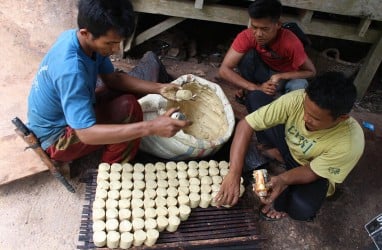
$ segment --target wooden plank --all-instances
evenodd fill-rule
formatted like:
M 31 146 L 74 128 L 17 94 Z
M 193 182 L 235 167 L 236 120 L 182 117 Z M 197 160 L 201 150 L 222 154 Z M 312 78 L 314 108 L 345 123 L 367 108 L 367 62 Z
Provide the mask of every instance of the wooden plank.
M 300 13 L 300 19 L 303 24 L 304 22 L 304 25 L 309 25 L 309 23 L 311 23 L 314 12 L 315 11 L 307 10 L 302 10 Z
M 177 17 L 171 17 L 167 19 L 158 24 L 139 34 L 135 39 L 135 45 L 138 45 L 155 36 L 168 29 L 185 20 L 185 18 Z
M 366 92 L 378 68 L 381 63 L 382 59 L 382 35 L 381 33 L 379 41 L 373 45 L 365 59 L 365 61 L 362 65 L 359 72 L 356 77 L 354 82 L 357 88 L 358 94 L 358 98 L 362 98 Z
M 195 7 L 197 9 L 202 9 L 203 8 L 204 0 L 195 0 L 194 8 Z
M 363 18 L 365 19 L 362 19 L 358 28 L 358 34 L 360 37 L 364 37 L 371 23 L 371 19 L 367 18 Z
M 363 17 L 367 17 L 373 20 L 377 20 L 382 21 L 382 7 L 381 0 L 325 0 L 281 0 L 281 3 L 286 6 L 303 9 L 318 11 L 336 14 L 351 16 Z
M 26 144 L 20 137 L 15 134 L 11 134 L 0 138 L 0 158 L 2 162 L 2 166 L 4 166 L 0 168 L 0 185 L 8 183 L 13 181 L 19 179 L 42 172 L 47 171 L 48 169 L 35 153 L 33 150 L 28 150 L 24 151 Z

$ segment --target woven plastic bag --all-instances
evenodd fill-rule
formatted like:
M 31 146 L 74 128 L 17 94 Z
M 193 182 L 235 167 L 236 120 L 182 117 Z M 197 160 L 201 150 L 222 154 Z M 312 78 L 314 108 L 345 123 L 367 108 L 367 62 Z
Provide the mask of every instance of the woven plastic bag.
M 195 82 L 201 89 L 195 101 L 189 101 L 189 105 L 194 105 L 185 112 L 187 118 L 194 118 L 192 126 L 199 122 L 205 127 L 216 126 L 209 129 L 210 133 L 214 133 L 220 129 L 224 128 L 218 137 L 210 139 L 198 138 L 181 130 L 177 134 L 170 138 L 155 136 L 151 136 L 143 137 L 139 148 L 143 151 L 164 159 L 173 160 L 188 160 L 201 158 L 216 153 L 229 139 L 233 132 L 235 124 L 234 114 L 230 103 L 219 85 L 194 75 L 188 74 L 178 78 L 173 83 L 185 86 L 184 83 Z M 143 111 L 144 120 L 151 120 L 162 114 L 171 107 L 171 102 L 159 95 L 155 94 L 150 94 L 138 99 Z M 214 98 L 208 98 L 207 93 L 213 94 L 220 103 L 217 105 L 208 102 Z M 221 107 L 218 111 L 222 110 L 222 114 L 216 114 L 212 111 L 218 108 L 217 106 Z M 213 120 L 218 121 L 219 119 L 220 123 L 214 124 Z

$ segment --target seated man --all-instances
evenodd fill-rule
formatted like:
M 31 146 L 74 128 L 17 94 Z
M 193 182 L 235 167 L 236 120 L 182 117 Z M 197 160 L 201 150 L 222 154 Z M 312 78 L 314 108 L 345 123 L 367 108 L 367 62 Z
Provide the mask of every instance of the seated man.
M 265 218 L 276 219 L 283 217 L 287 214 L 292 218 L 298 220 L 309 220 L 315 217 L 326 196 L 334 194 L 336 183 L 342 183 L 361 157 L 364 149 L 364 137 L 362 129 L 355 119 L 348 115 L 351 110 L 356 99 L 356 89 L 352 82 L 344 77 L 343 73 L 329 72 L 315 78 L 305 90 L 297 90 L 284 95 L 269 104 L 246 116 L 237 126 L 230 152 L 230 171 L 224 179 L 219 192 L 215 198 L 219 205 L 227 204 L 234 205 L 238 200 L 239 195 L 240 179 L 243 169 L 244 159 L 253 131 L 259 131 L 264 130 L 267 137 L 277 148 L 278 154 L 274 156 L 286 165 L 286 171 L 271 178 L 268 184 L 270 189 L 267 197 L 260 200 L 265 204 L 261 209 L 261 213 Z M 261 91 L 254 91 L 254 97 L 273 99 L 272 97 Z
M 102 161 L 110 163 L 129 161 L 134 157 L 138 149 L 141 137 L 151 135 L 171 137 L 191 122 L 171 119 L 169 115 L 177 109 L 173 109 L 153 120 L 143 121 L 143 114 L 137 99 L 133 94 L 140 95 L 151 93 L 159 94 L 177 87 L 171 84 L 164 84 L 150 81 L 157 81 L 160 74 L 160 63 L 154 55 L 149 53 L 144 57 L 143 68 L 134 70 L 133 75 L 139 75 L 143 80 L 121 72 L 115 72 L 109 56 L 118 52 L 121 41 L 132 35 L 134 28 L 134 13 L 131 3 L 127 0 L 80 0 L 78 7 L 78 29 L 69 30 L 63 33 L 45 56 L 33 81 L 28 101 L 28 128 L 35 133 L 43 149 L 47 152 L 51 159 L 61 162 L 70 162 L 104 146 Z M 97 76 L 101 79 L 104 84 L 101 88 L 97 88 Z
M 247 110 L 250 114 L 258 108 L 257 100 L 253 95 L 254 90 L 259 90 L 273 97 L 278 90 L 282 93 L 292 91 L 292 90 L 305 88 L 307 84 L 306 78 L 310 78 L 314 76 L 316 72 L 315 68 L 312 62 L 306 54 L 302 43 L 296 35 L 291 31 L 281 27 L 280 17 L 282 8 L 281 3 L 277 0 L 256 0 L 248 8 L 250 19 L 250 27 L 239 33 L 233 42 L 225 57 L 219 70 L 219 75 L 225 80 L 236 85 L 246 91 L 239 91 L 240 96 L 247 92 L 245 97 Z M 237 66 L 239 73 L 234 71 Z

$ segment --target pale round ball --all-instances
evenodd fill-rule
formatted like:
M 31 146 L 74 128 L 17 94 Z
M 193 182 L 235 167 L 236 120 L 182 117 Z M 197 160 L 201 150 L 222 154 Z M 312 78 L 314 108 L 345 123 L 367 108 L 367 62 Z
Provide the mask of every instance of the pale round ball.
M 96 189 L 95 198 L 97 198 L 105 200 L 107 199 L 107 195 L 108 191 L 106 189 L 100 188 L 97 187 Z
M 169 185 L 167 180 L 166 180 L 160 179 L 162 180 L 158 180 L 157 183 L 158 188 L 168 188 Z
M 108 232 L 117 230 L 119 226 L 119 223 L 117 219 L 107 219 L 106 222 L 106 231 Z
M 168 179 L 168 184 L 169 186 L 177 188 L 179 185 L 179 181 L 176 179 Z
M 110 170 L 110 164 L 105 162 L 101 162 L 103 163 L 100 163 L 98 167 L 98 171 L 104 171 L 109 172 Z
M 177 169 L 177 165 L 174 161 L 170 161 L 166 163 L 166 169 L 167 171 L 171 170 L 175 170 Z
M 97 208 L 95 209 L 93 209 L 93 213 L 92 215 L 93 221 L 100 220 L 105 220 L 105 213 L 106 215 L 105 209 Z
M 118 210 L 115 208 L 110 208 L 106 210 L 106 220 L 113 219 L 117 219 L 119 214 L 118 215 Z
M 132 195 L 132 191 L 129 189 L 121 189 L 120 192 L 120 199 L 131 199 Z
M 113 163 L 111 166 L 110 171 L 113 172 L 121 172 L 122 170 L 122 164 L 118 163 Z
M 132 211 L 132 217 L 133 219 L 138 218 L 144 218 L 145 214 L 145 211 L 141 208 L 133 208 Z
M 133 173 L 129 172 L 122 172 L 121 176 L 121 180 L 122 182 L 127 181 L 132 181 L 133 175 Z
M 158 171 L 162 171 L 166 169 L 165 164 L 166 163 L 161 162 L 157 162 L 155 163 L 155 167 L 158 173 Z
M 138 189 L 134 189 L 132 192 L 132 198 L 135 199 L 143 199 L 144 193 L 143 191 Z
M 105 200 L 99 198 L 95 198 L 95 200 L 93 202 L 93 209 L 97 208 L 104 209 L 106 204 L 105 201 Z
M 121 179 L 121 173 L 119 172 L 110 172 L 110 174 L 109 178 L 110 182 L 113 181 L 120 181 Z
M 131 206 L 131 200 L 127 199 L 122 199 L 118 200 L 118 205 L 119 203 L 118 208 L 121 209 L 129 209 Z
M 145 169 L 145 166 L 141 163 L 135 163 L 134 166 L 134 172 L 137 173 L 135 172 L 139 172 L 143 173 Z
M 122 163 L 122 173 L 123 173 L 127 172 L 132 173 L 134 169 L 132 164 L 128 163 L 124 163 L 123 165 Z
M 119 232 L 121 233 L 126 232 L 130 232 L 132 229 L 132 223 L 128 220 L 122 220 L 119 225 Z
M 119 190 L 113 190 L 115 189 L 108 191 L 108 199 L 112 199 L 117 200 L 120 198 L 120 194 Z
M 104 221 L 102 220 L 94 220 L 92 226 L 93 232 L 102 231 L 104 231 L 106 229 L 106 225 Z
M 130 209 L 120 209 L 119 212 L 119 219 L 120 221 L 125 220 L 129 220 L 131 219 L 131 215 L 132 213 Z
M 93 241 L 95 246 L 98 247 L 104 247 L 106 245 L 107 237 L 106 232 L 104 231 L 97 231 L 93 233 Z
M 158 183 L 154 180 L 146 180 L 146 188 L 156 189 L 158 187 Z
M 142 208 L 143 206 L 143 201 L 144 200 L 140 199 L 133 198 L 131 201 L 131 207 L 132 209 L 137 208 Z
M 118 201 L 114 199 L 107 199 L 106 202 L 106 209 L 115 208 L 119 207 L 118 206 Z

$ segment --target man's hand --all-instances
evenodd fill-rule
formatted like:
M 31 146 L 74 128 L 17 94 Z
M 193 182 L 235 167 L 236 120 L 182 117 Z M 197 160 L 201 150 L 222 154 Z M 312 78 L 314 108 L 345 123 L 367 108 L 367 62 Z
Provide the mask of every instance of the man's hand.
M 214 200 L 217 204 L 218 208 L 219 207 L 223 205 L 228 205 L 232 206 L 236 204 L 238 201 L 240 193 L 240 180 L 241 176 L 233 173 L 229 172 L 225 177 L 221 185 L 220 189 L 218 193 L 215 197 Z
M 260 90 L 269 95 L 273 95 L 272 96 L 276 94 L 276 90 L 277 90 L 278 83 L 276 83 L 270 80 L 269 80 L 265 82 L 260 85 Z
M 173 100 L 176 101 L 176 92 L 183 88 L 180 85 L 176 84 L 168 83 L 170 84 L 162 84 L 163 86 L 160 90 L 160 94 L 164 97 L 169 100 Z
M 177 132 L 185 127 L 189 126 L 193 123 L 192 122 L 188 120 L 179 120 L 171 118 L 171 114 L 180 110 L 177 108 L 171 108 L 164 114 L 151 121 L 152 123 L 152 127 L 155 135 L 163 137 L 170 137 L 174 136 Z
M 280 176 L 272 176 L 270 180 L 266 185 L 268 189 L 268 193 L 267 197 L 260 197 L 256 191 L 255 190 L 255 184 L 253 184 L 253 190 L 257 196 L 259 196 L 262 203 L 265 204 L 272 204 L 275 200 L 288 186 Z

